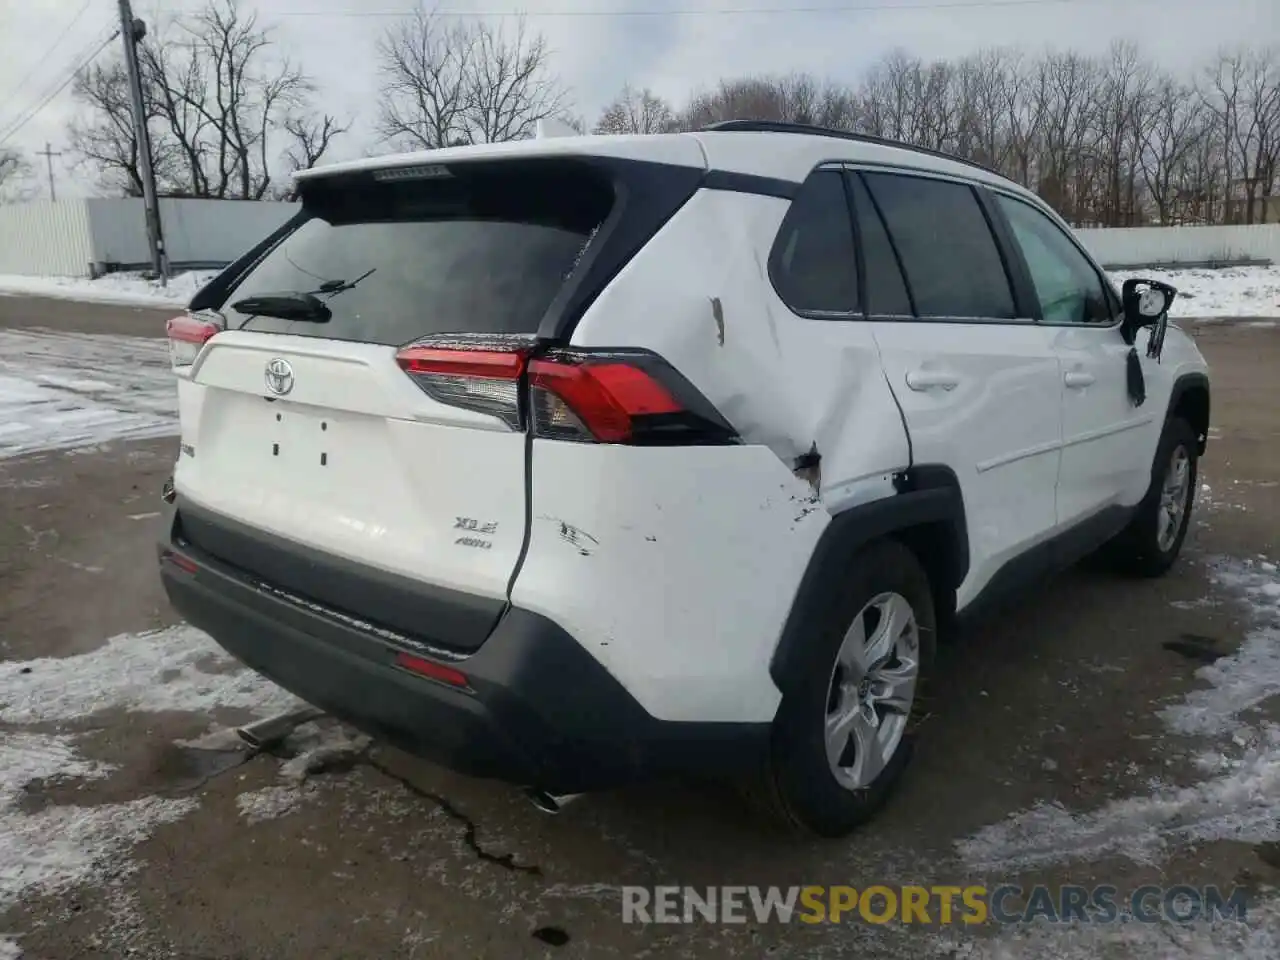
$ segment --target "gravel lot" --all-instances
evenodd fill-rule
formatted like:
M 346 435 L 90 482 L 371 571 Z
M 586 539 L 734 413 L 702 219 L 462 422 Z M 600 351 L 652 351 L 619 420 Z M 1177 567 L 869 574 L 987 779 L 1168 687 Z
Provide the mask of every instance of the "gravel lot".
M 1215 370 L 1214 427 L 1186 559 L 1164 580 L 1131 584 L 1086 568 L 1068 573 L 945 654 L 929 733 L 897 801 L 876 824 L 844 843 L 801 843 L 770 833 L 716 789 L 667 784 L 584 798 L 549 819 L 508 787 L 460 778 L 322 723 L 302 728 L 275 754 L 248 755 L 215 737 L 229 725 L 282 709 L 289 698 L 229 662 L 170 612 L 154 571 L 155 510 L 178 443 L 162 340 L 163 312 L 0 297 L 0 958 L 274 958 L 763 957 L 1256 958 L 1280 956 L 1280 915 L 1269 907 L 1280 868 L 1280 728 L 1271 725 L 1280 688 L 1280 376 L 1280 329 L 1225 322 L 1193 328 Z M 973 884 L 1241 885 L 1250 894 L 1250 924 L 938 928 L 864 924 L 623 925 L 619 884 Z

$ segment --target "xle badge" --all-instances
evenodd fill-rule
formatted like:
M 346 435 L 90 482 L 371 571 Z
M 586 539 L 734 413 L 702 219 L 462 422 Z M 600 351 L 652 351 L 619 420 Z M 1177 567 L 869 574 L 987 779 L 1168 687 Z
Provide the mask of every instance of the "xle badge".
M 486 535 L 493 535 L 499 526 L 496 522 L 482 522 L 472 518 L 456 517 L 454 529 L 473 532 Z M 487 550 L 492 548 L 492 541 L 474 536 L 460 536 L 455 541 L 455 545 Z

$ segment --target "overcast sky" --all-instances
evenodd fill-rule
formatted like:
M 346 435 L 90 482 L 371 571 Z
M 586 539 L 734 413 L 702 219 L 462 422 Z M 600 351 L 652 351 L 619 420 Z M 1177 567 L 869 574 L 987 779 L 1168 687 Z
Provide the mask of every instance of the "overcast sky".
M 1167 69 L 1191 71 L 1224 45 L 1280 43 L 1276 0 L 461 0 L 441 0 L 430 5 L 451 13 L 489 16 L 524 10 L 530 27 L 544 32 L 553 50 L 553 66 L 573 92 L 575 111 L 591 121 L 623 83 L 650 87 L 679 104 L 693 87 L 710 85 L 724 75 L 805 71 L 855 82 L 869 64 L 896 46 L 928 58 L 961 56 L 984 46 L 1009 45 L 1101 52 L 1114 39 L 1127 37 Z M 67 79 L 73 65 L 116 25 L 117 0 L 0 0 L 0 143 L 25 149 L 44 179 L 44 158 L 32 155 L 48 142 L 65 153 L 65 125 L 74 108 L 67 90 L 52 99 L 4 143 L 7 131 Z M 242 7 L 259 10 L 261 22 L 273 24 L 279 46 L 307 68 L 321 86 L 323 108 L 339 115 L 372 118 L 376 89 L 374 43 L 397 12 L 413 8 L 413 0 L 241 0 Z M 201 6 L 200 0 L 135 0 L 135 14 L 149 20 Z M 374 144 L 366 137 L 348 137 L 332 158 L 361 154 Z M 84 192 L 63 159 L 56 162 L 63 194 Z M 103 56 L 119 50 L 118 39 Z

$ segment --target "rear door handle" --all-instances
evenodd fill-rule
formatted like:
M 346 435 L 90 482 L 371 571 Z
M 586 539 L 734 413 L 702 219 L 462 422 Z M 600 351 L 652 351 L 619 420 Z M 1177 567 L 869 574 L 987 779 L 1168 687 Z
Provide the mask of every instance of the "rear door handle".
M 1092 374 L 1081 371 L 1069 371 L 1064 376 L 1064 381 L 1067 387 L 1080 389 L 1089 386 L 1095 383 L 1096 378 Z
M 951 372 L 936 370 L 917 369 L 908 372 L 905 378 L 907 386 L 914 391 L 927 391 L 933 389 L 951 390 L 958 386 L 960 382 L 959 376 Z

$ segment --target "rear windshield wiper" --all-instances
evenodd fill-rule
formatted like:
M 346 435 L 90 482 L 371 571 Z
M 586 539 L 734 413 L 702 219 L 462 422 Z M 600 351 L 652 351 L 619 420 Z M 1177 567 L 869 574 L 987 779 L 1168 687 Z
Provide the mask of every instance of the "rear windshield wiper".
M 255 317 L 263 316 L 293 321 L 305 321 L 323 323 L 331 320 L 332 312 L 326 304 L 311 293 L 281 293 L 247 297 L 232 304 L 232 308 L 240 313 L 249 315 L 245 321 L 245 325 Z
M 361 282 L 377 270 L 376 266 L 352 281 L 338 280 L 330 280 L 323 282 L 315 292 L 318 293 L 326 293 L 334 295 L 354 288 Z

